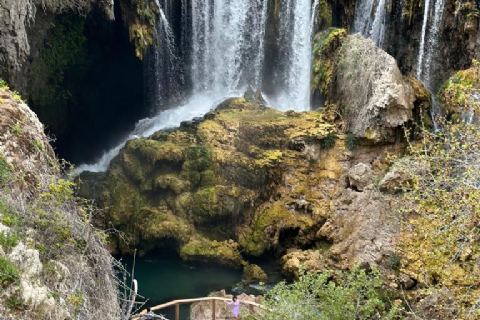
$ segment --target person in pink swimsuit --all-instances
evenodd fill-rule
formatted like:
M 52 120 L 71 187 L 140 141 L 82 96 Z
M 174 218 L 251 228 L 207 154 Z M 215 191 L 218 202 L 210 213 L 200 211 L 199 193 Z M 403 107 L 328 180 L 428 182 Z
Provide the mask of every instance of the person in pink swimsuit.
M 232 310 L 232 316 L 234 320 L 237 320 L 241 318 L 239 318 L 240 308 L 240 303 L 244 301 L 239 299 L 238 300 L 237 296 L 233 296 L 232 301 L 228 302 L 225 302 L 229 305 L 233 305 Z

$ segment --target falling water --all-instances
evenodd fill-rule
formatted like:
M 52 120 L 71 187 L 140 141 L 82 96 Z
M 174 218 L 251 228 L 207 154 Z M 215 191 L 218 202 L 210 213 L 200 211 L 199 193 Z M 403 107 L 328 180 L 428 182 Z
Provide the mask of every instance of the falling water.
M 93 172 L 106 171 L 111 161 L 120 151 L 128 140 L 140 137 L 147 137 L 159 130 L 177 126 L 182 122 L 205 114 L 225 98 L 241 94 L 248 88 L 262 89 L 262 83 L 273 79 L 264 79 L 265 41 L 267 17 L 267 0 L 202 0 L 190 1 L 182 0 L 182 38 L 179 42 L 183 53 L 188 50 L 190 54 L 188 61 L 190 80 L 192 84 L 192 94 L 182 105 L 173 109 L 160 111 L 156 116 L 138 122 L 133 132 L 114 148 L 106 152 L 98 162 L 92 165 L 82 165 L 77 169 L 77 173 L 88 170 Z M 313 24 L 316 16 L 314 12 L 319 4 L 316 0 L 313 6 L 311 0 L 281 0 L 279 48 L 284 52 L 276 63 L 283 65 L 283 76 L 279 96 L 272 99 L 279 109 L 309 110 L 310 106 L 311 47 Z M 176 56 L 175 38 L 168 22 L 169 15 L 160 10 L 158 29 L 159 43 L 155 55 L 157 79 L 167 79 L 158 86 L 158 92 L 171 92 L 167 86 L 175 85 L 178 60 Z M 162 94 L 157 94 L 157 103 L 161 103 Z M 163 4 L 168 13 L 168 0 Z
M 312 37 L 314 36 L 315 28 L 318 23 L 317 19 L 318 17 L 317 12 L 318 14 L 319 1 L 321 0 L 315 0 L 313 6 L 312 5 L 311 20 L 311 25 L 310 36 Z
M 416 76 L 431 93 L 436 92 L 436 86 L 434 76 L 435 68 L 437 65 L 434 60 L 436 59 L 439 51 L 439 45 L 440 27 L 443 20 L 443 16 L 445 7 L 445 0 L 426 0 L 425 2 L 424 15 L 422 27 L 422 32 L 417 64 Z M 437 130 L 437 125 L 435 119 L 439 111 L 437 107 L 436 95 L 432 93 L 432 115 L 434 126 L 434 130 Z M 433 18 L 431 16 L 433 12 Z M 434 4 L 433 9 L 432 4 Z
M 354 30 L 371 39 L 375 42 L 378 47 L 383 47 L 385 35 L 386 21 L 386 0 L 362 0 L 357 2 L 356 13 L 354 23 Z
M 423 82 L 427 89 L 432 90 L 433 82 L 432 84 L 433 79 L 434 65 L 432 62 L 439 50 L 439 33 L 442 20 L 443 22 L 443 17 L 445 6 L 445 0 L 426 0 L 425 5 L 421 40 L 417 63 L 417 69 L 416 76 Z M 431 17 L 432 12 L 432 2 L 434 3 L 433 12 L 433 17 Z
M 192 58 L 192 80 L 195 92 L 209 91 L 213 96 L 238 93 L 250 86 L 259 89 L 262 72 L 267 1 L 247 0 L 226 1 L 216 0 L 214 1 L 193 1 L 192 6 L 193 28 L 192 41 L 193 45 Z
M 312 6 L 310 1 L 304 0 L 283 0 L 280 7 L 280 11 L 279 15 L 282 22 L 280 29 L 279 45 L 282 50 L 281 56 L 285 67 L 280 75 L 284 82 L 282 86 L 285 90 L 274 99 L 276 107 L 284 110 L 293 109 L 304 111 L 310 109 L 310 78 L 311 74 L 312 44 L 312 26 L 315 16 L 312 11 Z
M 168 106 L 171 97 L 176 95 L 180 90 L 183 83 L 182 73 L 179 66 L 179 59 L 177 55 L 174 35 L 163 9 L 169 11 L 169 6 L 167 2 L 164 3 L 164 7 L 160 7 L 160 4 L 156 1 L 159 11 L 159 15 L 156 22 L 158 40 L 148 54 L 146 63 L 147 73 L 146 81 L 147 99 L 147 103 L 153 111 L 164 109 Z

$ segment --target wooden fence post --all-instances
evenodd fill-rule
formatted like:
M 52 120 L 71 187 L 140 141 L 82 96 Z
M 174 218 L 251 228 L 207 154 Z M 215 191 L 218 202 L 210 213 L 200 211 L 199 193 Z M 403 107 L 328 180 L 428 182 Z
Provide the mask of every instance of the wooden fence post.
M 180 307 L 179 309 L 180 305 L 178 304 L 176 304 L 175 307 L 175 320 L 180 320 Z
M 212 301 L 212 320 L 216 320 L 216 301 L 214 298 Z

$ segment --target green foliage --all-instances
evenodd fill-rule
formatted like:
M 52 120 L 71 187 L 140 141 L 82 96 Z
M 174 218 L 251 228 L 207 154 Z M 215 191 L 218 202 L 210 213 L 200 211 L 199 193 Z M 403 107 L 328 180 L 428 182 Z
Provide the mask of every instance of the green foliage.
M 0 223 L 10 227 L 15 227 L 22 224 L 23 223 L 21 217 L 14 211 L 12 209 L 9 205 L 0 198 Z
M 14 293 L 5 300 L 5 306 L 11 310 L 22 311 L 26 310 L 27 307 L 21 296 L 17 293 Z
M 11 232 L 0 232 L 0 246 L 8 251 L 10 250 L 18 244 L 21 238 L 19 234 Z
M 0 187 L 6 184 L 8 180 L 9 176 L 9 173 L 10 169 L 8 165 L 5 161 L 2 155 L 0 153 Z
M 5 80 L 4 80 L 0 78 L 0 89 L 8 90 L 9 88 Z
M 39 57 L 33 61 L 33 77 L 30 97 L 32 101 L 32 105 L 39 114 L 42 119 L 57 132 L 61 131 L 67 111 L 67 104 L 72 95 L 68 88 L 68 84 L 66 81 L 66 75 L 69 70 L 73 68 L 81 68 L 87 64 L 87 39 L 84 34 L 84 20 L 77 15 L 71 14 L 64 14 L 57 17 L 54 27 L 50 29 L 47 39 Z
M 354 150 L 358 147 L 359 142 L 357 137 L 353 134 L 352 133 L 348 133 L 346 137 L 345 144 L 347 148 L 348 149 L 353 151 Z
M 21 135 L 23 131 L 21 125 L 22 124 L 15 124 L 12 128 L 13 133 L 18 136 L 20 136 Z
M 19 103 L 23 103 L 23 101 L 20 95 L 17 91 L 14 91 L 12 92 L 14 100 Z
M 332 132 L 329 132 L 327 136 L 320 141 L 320 145 L 324 150 L 328 150 L 334 147 L 335 144 L 337 139 L 338 138 L 336 134 Z
M 392 254 L 387 264 L 389 268 L 393 269 L 398 271 L 400 269 L 401 265 L 401 257 L 397 254 Z
M 476 115 L 480 110 L 480 103 L 479 99 L 475 97 L 480 90 L 480 63 L 473 59 L 472 68 L 458 72 L 448 80 L 445 83 L 439 91 L 440 100 L 452 119 L 454 120 L 458 120 L 460 115 L 470 112 Z
M 391 304 L 387 301 L 382 300 L 383 283 L 380 277 L 380 273 L 375 269 L 369 273 L 356 267 L 349 271 L 335 273 L 331 271 L 320 273 L 303 273 L 298 280 L 291 284 L 283 282 L 277 285 L 266 296 L 264 306 L 273 311 L 265 314 L 264 319 L 269 320 L 338 320 L 353 319 L 364 320 L 376 318 L 386 319 L 400 319 L 399 315 L 400 311 L 398 306 Z
M 11 285 L 19 281 L 20 277 L 20 273 L 19 269 L 8 260 L 4 257 L 0 257 L 0 285 L 2 288 L 6 288 Z
M 83 294 L 80 290 L 76 290 L 75 292 L 67 295 L 67 301 L 72 305 L 75 315 L 77 315 L 79 311 L 79 310 L 82 305 L 84 301 Z
M 403 195 L 398 202 L 399 211 L 408 218 L 399 248 L 402 258 L 402 268 L 432 293 L 434 288 L 449 288 L 449 293 L 445 304 L 437 309 L 442 319 L 467 319 L 464 315 L 480 312 L 477 298 L 480 293 L 480 270 L 477 265 L 480 258 L 480 204 L 480 168 L 477 163 L 480 158 L 480 131 L 477 126 L 466 123 L 444 123 L 444 131 L 437 134 L 423 131 L 423 140 L 419 143 L 410 146 L 408 157 L 397 163 L 399 172 L 407 173 L 406 182 L 400 187 Z M 454 315 L 450 310 L 455 310 Z
M 347 31 L 344 29 L 339 29 L 331 28 L 315 36 L 313 50 L 314 55 L 313 70 L 312 91 L 316 90 L 320 90 L 320 92 L 328 97 L 329 92 L 334 70 L 336 53 L 338 48 L 342 46 L 343 42 L 347 35 Z

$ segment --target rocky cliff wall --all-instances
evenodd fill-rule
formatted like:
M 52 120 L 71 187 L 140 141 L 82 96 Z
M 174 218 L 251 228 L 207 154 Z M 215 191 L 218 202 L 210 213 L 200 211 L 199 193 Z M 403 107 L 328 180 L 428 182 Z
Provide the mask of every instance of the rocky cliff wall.
M 120 318 L 120 308 L 117 298 L 118 288 L 113 269 L 114 261 L 105 247 L 102 234 L 90 226 L 89 217 L 93 212 L 84 204 L 77 202 L 73 196 L 73 185 L 63 178 L 62 164 L 57 161 L 41 124 L 36 116 L 21 99 L 19 95 L 8 90 L 4 82 L 0 81 L 0 281 L 2 288 L 0 296 L 0 319 L 91 319 L 98 318 L 115 320 Z

